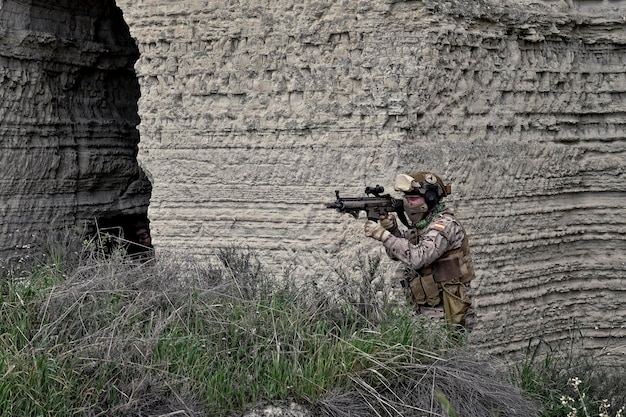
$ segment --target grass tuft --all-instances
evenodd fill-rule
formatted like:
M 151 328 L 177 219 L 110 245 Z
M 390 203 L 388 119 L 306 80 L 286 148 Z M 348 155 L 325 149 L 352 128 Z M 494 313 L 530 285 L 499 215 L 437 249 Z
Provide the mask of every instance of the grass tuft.
M 524 360 L 517 364 L 512 371 L 514 383 L 520 387 L 543 406 L 541 417 L 568 417 L 573 416 L 596 417 L 623 417 L 626 404 L 626 391 L 622 383 L 626 377 L 623 366 L 608 367 L 599 364 L 590 357 L 582 354 L 583 349 L 576 349 L 575 344 L 581 334 L 577 333 L 567 344 L 555 346 L 540 339 L 534 339 L 529 341 Z
M 91 240 L 79 245 L 59 238 L 60 248 L 49 242 L 27 269 L 2 268 L 0 292 L 0 416 L 30 415 L 131 416 L 158 415 L 219 416 L 241 413 L 260 404 L 301 403 L 321 416 L 395 416 L 460 415 L 468 417 L 537 415 L 536 407 L 516 387 L 505 381 L 506 375 L 492 360 L 473 356 L 445 328 L 413 314 L 410 308 L 389 301 L 381 287 L 380 258 L 362 258 L 359 283 L 342 273 L 324 279 L 336 282 L 333 293 L 325 292 L 312 283 L 296 285 L 294 279 L 277 279 L 266 272 L 252 250 L 225 248 L 216 252 L 217 263 L 198 264 L 194 261 L 161 259 L 141 263 L 113 250 L 103 254 Z

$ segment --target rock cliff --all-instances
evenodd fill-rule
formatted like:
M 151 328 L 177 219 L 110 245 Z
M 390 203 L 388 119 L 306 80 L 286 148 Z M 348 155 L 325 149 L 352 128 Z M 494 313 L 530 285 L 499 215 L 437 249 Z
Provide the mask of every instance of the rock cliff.
M 113 2 L 42 1 L 0 1 L 0 150 L 0 256 L 11 256 L 36 243 L 51 224 L 56 228 L 83 222 L 109 224 L 109 219 L 146 215 L 151 186 L 137 162 L 137 145 L 139 141 L 137 103 L 140 93 L 139 84 L 134 69 L 138 51 L 119 10 Z
M 136 46 L 135 53 L 125 28 L 106 37 L 75 35 L 72 48 L 62 48 L 64 24 L 44 22 L 46 37 L 29 25 L 13 26 L 45 6 L 19 9 L 28 2 L 3 1 L 2 58 L 20 74 L 36 66 L 36 82 L 24 75 L 14 87 L 6 76 L 0 85 L 12 108 L 28 115 L 14 118 L 3 103 L 1 132 L 6 155 L 39 153 L 23 170 L 10 173 L 3 160 L 3 193 L 12 203 L 3 207 L 3 233 L 65 210 L 68 218 L 102 206 L 94 196 L 107 196 L 107 209 L 145 209 L 146 187 L 133 160 L 138 112 L 141 119 L 138 158 L 154 185 L 149 210 L 156 249 L 208 260 L 216 247 L 234 244 L 257 249 L 271 268 L 321 282 L 339 268 L 350 269 L 358 256 L 381 253 L 380 246 L 363 238 L 362 223 L 325 209 L 337 188 L 346 194 L 361 195 L 365 186 L 379 184 L 391 189 L 395 174 L 421 169 L 435 171 L 453 185 L 450 201 L 469 233 L 479 278 L 474 282 L 479 323 L 471 340 L 491 352 L 518 352 L 532 337 L 562 342 L 579 332 L 584 347 L 599 355 L 624 355 L 626 309 L 623 303 L 626 265 L 625 176 L 626 70 L 626 3 L 619 1 L 327 1 L 306 0 L 302 2 L 117 0 Z M 78 25 L 94 19 L 100 8 L 84 6 L 61 11 Z M 114 149 L 112 138 L 125 138 L 123 157 L 96 165 Z M 134 200 L 121 191 L 120 178 L 133 178 L 128 184 L 142 184 Z M 61 146 L 69 131 L 74 141 L 66 154 L 50 150 L 50 136 Z M 34 162 L 55 159 L 60 167 L 74 167 L 73 175 Z M 95 74 L 75 86 L 73 74 L 91 69 Z M 60 95 L 63 113 L 43 104 Z M 39 100 L 34 93 L 52 88 L 48 100 Z M 21 244 L 18 240 L 3 238 L 3 248 Z M 128 75 L 110 84 L 106 74 Z M 38 141 L 24 145 L 31 130 Z M 59 75 L 50 85 L 43 74 Z M 115 15 L 111 4 L 100 11 Z M 128 94 L 139 98 L 137 110 Z M 134 166 L 128 174 L 121 167 Z

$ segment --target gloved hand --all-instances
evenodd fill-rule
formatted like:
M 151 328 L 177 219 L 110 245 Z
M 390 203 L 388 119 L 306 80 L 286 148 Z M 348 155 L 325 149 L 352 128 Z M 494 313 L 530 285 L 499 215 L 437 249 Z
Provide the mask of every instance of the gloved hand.
M 387 217 L 381 216 L 381 218 L 379 221 L 380 225 L 387 230 L 392 231 L 398 228 L 397 224 L 396 219 L 394 215 L 390 213 Z
M 367 220 L 364 226 L 365 235 L 374 239 L 384 242 L 391 236 L 391 233 L 383 227 L 377 222 L 371 220 Z

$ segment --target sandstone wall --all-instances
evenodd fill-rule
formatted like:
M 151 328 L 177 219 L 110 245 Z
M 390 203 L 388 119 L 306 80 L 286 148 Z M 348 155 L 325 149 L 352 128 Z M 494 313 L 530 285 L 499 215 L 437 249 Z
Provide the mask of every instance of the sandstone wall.
M 325 210 L 324 203 L 333 200 L 335 189 L 361 196 L 364 186 L 379 183 L 390 188 L 395 174 L 420 169 L 434 170 L 454 184 L 452 203 L 469 231 L 479 275 L 476 285 L 479 326 L 473 333 L 474 342 L 496 352 L 521 350 L 532 336 L 564 341 L 580 329 L 585 346 L 606 354 L 619 352 L 626 336 L 624 298 L 625 247 L 624 188 L 626 86 L 623 2 L 376 1 L 200 1 L 118 0 L 141 55 L 136 66 L 142 93 L 139 103 L 142 143 L 139 156 L 155 181 L 150 211 L 157 248 L 207 258 L 215 248 L 232 243 L 257 249 L 269 264 L 321 281 L 362 253 L 379 253 L 381 247 L 362 238 L 361 223 Z
M 0 57 L 4 73 L 0 114 L 2 146 L 2 248 L 21 246 L 34 230 L 56 216 L 71 221 L 101 213 L 146 210 L 148 186 L 135 162 L 138 85 L 141 144 L 138 157 L 154 185 L 149 211 L 157 251 L 209 259 L 217 247 L 234 244 L 256 249 L 272 269 L 293 271 L 291 276 L 325 282 L 340 268 L 350 271 L 363 256 L 382 253 L 379 245 L 362 237 L 362 222 L 323 209 L 336 190 L 360 196 L 365 186 L 379 183 L 390 189 L 396 173 L 421 169 L 434 170 L 454 185 L 450 202 L 469 231 L 477 269 L 476 300 L 479 323 L 472 335 L 473 342 L 493 352 L 519 351 L 532 336 L 559 342 L 581 332 L 584 346 L 601 355 L 624 355 L 624 273 L 626 269 L 624 207 L 625 35 L 622 1 L 324 1 L 215 1 L 117 0 L 136 46 L 110 2 L 36 2 L 0 1 Z
M 0 151 L 0 256 L 9 257 L 35 245 L 52 223 L 54 227 L 122 215 L 147 213 L 151 185 L 137 164 L 136 156 L 139 142 L 137 104 L 140 92 L 133 66 L 139 52 L 114 1 L 20 1 L 0 0 Z

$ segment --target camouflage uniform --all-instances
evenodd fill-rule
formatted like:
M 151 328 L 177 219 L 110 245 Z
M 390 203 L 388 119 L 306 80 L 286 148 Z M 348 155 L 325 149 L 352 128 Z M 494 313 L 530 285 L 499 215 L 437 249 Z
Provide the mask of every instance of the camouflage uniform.
M 399 218 L 408 230 L 401 232 L 393 215 L 383 213 L 378 222 L 370 218 L 365 222 L 364 229 L 365 235 L 382 242 L 390 258 L 401 261 L 404 266 L 402 284 L 408 295 L 413 301 L 416 311 L 434 318 L 444 318 L 447 326 L 471 326 L 471 289 L 468 283 L 475 277 L 466 233 L 454 217 L 452 210 L 446 209 L 441 200 L 451 194 L 451 186 L 444 184 L 441 178 L 431 172 L 421 171 L 407 175 L 399 174 L 396 178 L 394 189 L 404 193 L 401 210 L 395 210 Z
M 473 269 L 467 245 L 466 233 L 454 216 L 452 209 L 444 208 L 422 229 L 411 228 L 403 232 L 397 227 L 388 231 L 392 234 L 383 244 L 390 259 L 401 261 L 403 264 L 401 281 L 406 290 L 408 296 L 413 300 L 416 311 L 437 320 L 444 320 L 444 306 L 442 292 L 448 282 L 462 283 L 467 297 L 466 301 L 471 299 L 471 289 L 469 282 L 473 277 Z M 458 254 L 455 258 L 463 271 L 450 278 L 449 274 L 441 272 L 437 277 L 441 259 L 452 253 Z M 433 276 L 436 287 L 436 295 L 432 290 L 429 294 L 420 289 L 421 296 L 415 294 L 415 287 L 424 276 Z M 464 323 L 457 323 L 469 328 L 473 322 L 473 310 L 470 305 L 465 317 Z

